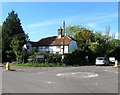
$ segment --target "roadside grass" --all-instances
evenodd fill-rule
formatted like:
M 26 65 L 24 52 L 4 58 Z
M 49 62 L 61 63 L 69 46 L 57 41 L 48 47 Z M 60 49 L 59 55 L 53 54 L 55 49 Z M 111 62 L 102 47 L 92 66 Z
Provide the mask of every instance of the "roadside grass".
M 30 62 L 26 63 L 18 63 L 14 62 L 9 64 L 11 65 L 9 66 L 13 66 L 24 67 L 68 67 L 75 66 L 73 67 L 84 66 L 92 66 L 88 64 L 80 65 L 70 65 L 63 63 L 34 63 Z M 2 63 L 2 66 L 5 67 L 6 65 L 6 63 Z M 118 68 L 120 68 L 120 61 L 118 64 Z M 114 64 L 113 64 L 109 66 L 114 66 Z
M 25 63 L 19 64 L 11 63 L 10 66 L 15 66 L 28 67 L 66 67 L 66 64 L 60 63 Z

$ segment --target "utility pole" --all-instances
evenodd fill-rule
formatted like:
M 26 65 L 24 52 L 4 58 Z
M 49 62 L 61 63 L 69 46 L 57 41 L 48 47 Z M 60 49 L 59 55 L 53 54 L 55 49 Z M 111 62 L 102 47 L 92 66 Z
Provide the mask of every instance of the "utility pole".
M 63 37 L 63 56 L 64 54 L 64 49 L 65 39 L 64 35 L 65 37 L 65 21 L 63 21 L 63 35 L 62 33 Z
M 65 46 L 64 48 L 65 40 L 65 36 L 64 38 L 65 34 L 65 21 L 63 21 L 63 30 L 62 34 L 63 44 L 63 48 L 62 59 L 62 63 L 64 63 L 64 54 Z

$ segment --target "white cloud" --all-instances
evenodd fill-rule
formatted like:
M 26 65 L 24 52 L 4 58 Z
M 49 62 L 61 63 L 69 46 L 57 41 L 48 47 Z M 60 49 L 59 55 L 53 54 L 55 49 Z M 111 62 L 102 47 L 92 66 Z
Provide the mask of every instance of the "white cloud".
M 118 39 L 118 32 L 115 33 L 115 38 Z
M 95 28 L 96 26 L 96 25 L 92 23 L 88 23 L 88 27 Z
M 60 20 L 61 19 L 54 19 L 50 20 L 42 21 L 40 22 L 28 25 L 28 27 L 32 29 L 37 28 L 38 28 L 46 26 L 55 25 L 61 23 Z
M 110 36 L 116 38 L 114 39 L 118 39 L 118 38 L 120 34 L 117 32 L 112 32 L 111 31 Z
M 65 17 L 62 18 L 61 16 L 61 18 L 45 20 L 44 22 L 44 20 L 40 22 L 35 23 L 28 25 L 28 28 L 33 30 L 33 29 L 46 27 L 49 26 L 53 25 L 51 26 L 56 25 L 62 25 L 62 23 L 65 19 L 66 23 L 66 26 L 69 25 L 77 23 L 75 24 L 81 24 L 89 27 L 92 28 L 96 29 L 96 30 L 100 28 L 96 27 L 97 26 L 99 25 L 97 24 L 101 24 L 105 22 L 110 21 L 114 18 L 115 18 L 119 15 L 116 13 L 102 13 L 92 14 L 90 15 L 89 13 L 89 18 L 87 12 L 86 14 L 69 16 Z

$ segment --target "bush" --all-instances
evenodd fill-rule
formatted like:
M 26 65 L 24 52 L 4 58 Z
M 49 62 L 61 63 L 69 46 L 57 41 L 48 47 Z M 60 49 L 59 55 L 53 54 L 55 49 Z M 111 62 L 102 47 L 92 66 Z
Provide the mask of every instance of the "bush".
M 76 66 L 87 65 L 93 65 L 94 63 L 95 58 L 95 54 L 91 51 L 90 50 L 88 51 L 80 50 L 78 49 L 73 52 L 65 55 L 65 60 L 63 61 L 67 64 L 66 65 Z M 86 56 L 88 56 L 88 59 L 86 59 Z
M 47 53 L 43 54 L 45 55 L 45 59 L 44 57 L 45 60 L 45 63 L 61 63 L 61 55 L 59 54 Z
M 34 53 L 29 53 L 29 62 L 38 63 L 61 63 L 61 55 L 60 54 L 56 54 L 45 52 L 36 52 Z M 39 57 L 36 61 L 36 55 L 44 55 L 44 59 L 40 59 Z
M 114 58 L 120 62 L 120 46 L 119 46 L 117 47 L 113 50 L 108 52 L 107 55 L 107 57 L 116 57 Z

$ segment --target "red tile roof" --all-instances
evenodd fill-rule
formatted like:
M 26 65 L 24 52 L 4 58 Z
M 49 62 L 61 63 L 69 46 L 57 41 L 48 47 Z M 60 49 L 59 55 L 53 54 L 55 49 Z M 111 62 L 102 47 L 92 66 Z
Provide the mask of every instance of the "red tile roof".
M 50 37 L 44 38 L 38 41 L 37 46 L 56 46 L 63 45 L 63 39 L 61 38 L 57 39 L 59 38 L 56 36 L 52 36 L 54 37 Z M 69 45 L 69 44 L 72 39 L 73 38 L 71 38 L 68 36 L 64 36 L 64 45 Z

